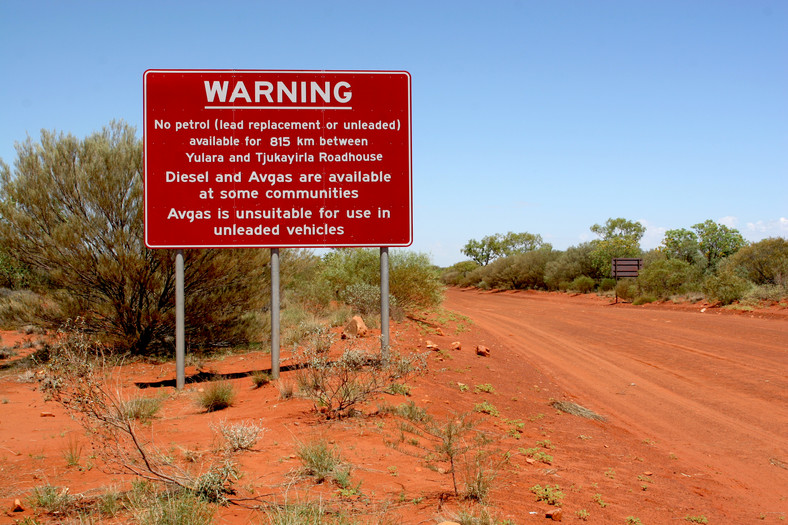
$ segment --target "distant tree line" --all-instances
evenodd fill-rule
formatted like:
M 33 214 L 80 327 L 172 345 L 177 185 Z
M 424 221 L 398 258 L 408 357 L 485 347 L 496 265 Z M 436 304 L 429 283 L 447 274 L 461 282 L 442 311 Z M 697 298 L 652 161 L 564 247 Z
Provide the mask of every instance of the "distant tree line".
M 788 296 L 788 239 L 772 238 L 749 244 L 737 230 L 710 220 L 685 228 L 666 231 L 660 247 L 647 251 L 641 250 L 640 243 L 646 229 L 641 223 L 623 218 L 610 218 L 603 224 L 595 224 L 589 228 L 599 238 L 563 250 L 555 250 L 538 235 L 526 232 L 489 235 L 479 240 L 471 239 L 461 251 L 471 259 L 444 269 L 441 280 L 448 285 L 477 287 L 485 289 L 534 289 L 581 292 L 617 292 L 620 297 L 640 304 L 682 296 L 692 299 L 705 298 L 727 304 L 735 301 L 779 300 Z M 645 266 L 637 279 L 614 280 L 611 275 L 611 259 L 621 257 L 643 257 Z

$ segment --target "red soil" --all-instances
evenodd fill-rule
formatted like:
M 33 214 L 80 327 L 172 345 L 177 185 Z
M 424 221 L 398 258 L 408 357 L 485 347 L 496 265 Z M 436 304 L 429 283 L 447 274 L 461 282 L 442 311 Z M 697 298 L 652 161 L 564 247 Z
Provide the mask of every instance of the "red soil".
M 590 523 L 624 523 L 630 515 L 647 524 L 685 522 L 687 516 L 705 516 L 709 523 L 781 523 L 788 512 L 788 376 L 788 310 L 779 306 L 757 312 L 733 312 L 703 305 L 686 306 L 610 304 L 609 298 L 541 293 L 448 290 L 445 308 L 472 318 L 473 322 L 447 313 L 430 316 L 429 324 L 409 321 L 392 325 L 392 345 L 398 352 L 424 352 L 429 339 L 442 349 L 429 355 L 429 373 L 410 381 L 411 396 L 387 396 L 379 401 L 396 404 L 411 400 L 438 418 L 469 411 L 484 400 L 496 406 L 501 416 L 479 415 L 482 428 L 500 437 L 496 447 L 513 452 L 510 464 L 499 469 L 488 507 L 492 515 L 518 523 L 543 523 L 550 506 L 537 500 L 529 489 L 536 485 L 559 485 L 563 493 L 564 521 L 578 522 L 577 511 L 588 510 Z M 190 383 L 182 393 L 169 386 L 140 389 L 134 385 L 174 379 L 174 365 L 136 363 L 123 367 L 118 377 L 125 396 L 164 396 L 159 417 L 142 431 L 155 437 L 157 446 L 188 466 L 185 457 L 212 457 L 219 441 L 212 427 L 222 422 L 255 421 L 268 430 L 253 451 L 236 456 L 244 476 L 237 482 L 238 496 L 273 502 L 322 499 L 327 508 L 344 510 L 360 523 L 436 523 L 462 509 L 479 510 L 475 505 L 452 496 L 450 475 L 429 469 L 424 461 L 385 446 L 384 440 L 396 437 L 397 419 L 377 413 L 376 403 L 364 408 L 366 416 L 324 422 L 306 399 L 280 400 L 274 384 L 255 390 L 248 376 L 231 380 L 238 393 L 236 404 L 226 410 L 205 414 L 194 401 L 203 383 Z M 20 370 L 0 371 L 0 525 L 34 515 L 39 522 L 62 523 L 65 518 L 36 512 L 27 498 L 33 488 L 49 484 L 69 488 L 72 494 L 98 495 L 109 487 L 128 488 L 129 477 L 106 472 L 99 458 L 92 456 L 90 437 L 56 404 L 45 401 L 36 383 L 19 382 Z M 334 483 L 317 484 L 297 474 L 301 465 L 296 455 L 299 444 L 322 438 L 334 444 L 352 467 L 351 480 L 360 484 L 361 496 L 340 496 Z M 269 368 L 269 356 L 251 352 L 205 363 L 203 368 L 227 375 Z M 232 505 L 218 510 L 216 523 L 267 523 L 259 511 Z M 607 418 L 604 422 L 558 412 L 549 402 L 569 399 Z M 529 461 L 517 450 L 550 441 L 551 464 Z M 79 468 L 66 465 L 65 452 L 76 442 L 83 445 Z M 4 332 L 1 344 L 8 347 L 23 335 Z M 372 350 L 379 344 L 374 334 L 360 341 Z M 475 345 L 490 347 L 490 357 L 476 356 Z M 515 439 L 511 420 L 521 420 L 525 426 Z M 474 392 L 475 385 L 492 385 L 494 393 Z M 25 512 L 10 512 L 16 498 L 22 500 Z M 282 380 L 293 381 L 293 371 L 283 371 Z M 127 512 L 111 522 L 130 522 Z M 461 341 L 462 350 L 450 350 L 453 341 Z

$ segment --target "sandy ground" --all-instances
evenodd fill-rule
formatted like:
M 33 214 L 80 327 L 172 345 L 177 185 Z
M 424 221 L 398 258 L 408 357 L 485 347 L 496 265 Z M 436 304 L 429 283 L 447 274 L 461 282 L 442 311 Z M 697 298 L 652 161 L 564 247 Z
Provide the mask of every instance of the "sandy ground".
M 783 523 L 788 513 L 788 365 L 788 310 L 778 305 L 763 311 L 739 312 L 700 305 L 611 305 L 607 298 L 543 293 L 448 290 L 445 311 L 420 322 L 408 321 L 392 325 L 392 344 L 398 352 L 427 352 L 428 340 L 441 350 L 429 352 L 429 373 L 410 381 L 411 395 L 386 396 L 364 407 L 365 416 L 325 422 L 307 399 L 280 400 L 274 383 L 255 390 L 246 374 L 270 367 L 270 357 L 262 353 L 235 355 L 200 364 L 200 370 L 239 376 L 231 380 L 239 396 L 233 406 L 220 412 L 204 413 L 195 401 L 205 383 L 191 382 L 182 393 L 167 385 L 175 378 L 173 364 L 130 364 L 119 371 L 120 387 L 126 397 L 153 396 L 163 399 L 158 417 L 141 431 L 176 461 L 199 472 L 218 451 L 217 426 L 234 422 L 256 422 L 268 430 L 254 449 L 235 456 L 244 475 L 237 484 L 239 498 L 256 498 L 253 505 L 321 499 L 328 510 L 346 512 L 359 523 L 437 523 L 462 511 L 479 513 L 480 505 L 453 496 L 446 464 L 434 470 L 421 458 L 402 453 L 384 444 L 398 435 L 398 419 L 378 412 L 378 405 L 412 401 L 440 419 L 467 412 L 479 417 L 479 428 L 497 437 L 492 449 L 510 452 L 510 463 L 499 466 L 486 509 L 496 517 L 519 523 L 544 523 L 546 511 L 557 508 L 533 497 L 532 486 L 561 486 L 563 521 L 576 522 L 587 512 L 589 523 L 626 523 L 630 516 L 645 524 L 683 523 L 687 517 L 706 517 L 711 524 Z M 36 382 L 22 382 L 19 370 L 1 370 L 0 375 L 0 524 L 14 523 L 33 515 L 41 523 L 80 523 L 74 515 L 46 515 L 28 500 L 33 488 L 53 484 L 89 498 L 112 488 L 128 489 L 130 478 L 107 469 L 89 436 L 57 405 L 44 400 Z M 329 441 L 351 467 L 352 483 L 361 483 L 359 494 L 342 494 L 334 483 L 317 484 L 299 473 L 298 447 L 317 438 Z M 233 505 L 218 510 L 215 523 L 269 523 L 260 511 Z M 558 412 L 550 403 L 557 400 L 577 403 L 605 417 L 603 422 Z M 553 456 L 549 464 L 527 458 L 527 448 L 537 448 Z M 31 336 L 2 332 L 2 345 L 8 347 Z M 94 522 L 125 523 L 134 521 L 128 511 L 111 518 L 103 517 Z M 355 343 L 374 351 L 379 344 L 375 333 Z M 501 413 L 495 416 L 473 412 L 484 401 Z M 80 464 L 68 466 L 66 455 L 78 448 Z M 490 357 L 476 356 L 477 344 L 490 348 Z M 13 499 L 21 499 L 26 510 L 12 513 Z M 282 381 L 293 381 L 293 371 L 284 371 Z M 197 366 L 189 366 L 186 375 L 197 377 Z M 455 340 L 463 345 L 461 350 L 449 349 Z

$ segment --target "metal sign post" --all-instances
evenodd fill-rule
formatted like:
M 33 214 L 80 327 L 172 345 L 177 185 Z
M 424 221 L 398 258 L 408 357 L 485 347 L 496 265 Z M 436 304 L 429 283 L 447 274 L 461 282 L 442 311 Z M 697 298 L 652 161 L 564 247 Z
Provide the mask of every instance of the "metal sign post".
M 381 356 L 384 362 L 387 362 L 389 358 L 389 348 L 390 344 L 389 333 L 389 266 L 388 247 L 380 247 L 380 254 L 381 300 Z
M 271 371 L 272 379 L 278 379 L 280 374 L 280 279 L 279 248 L 272 248 L 270 256 L 271 272 Z
M 183 250 L 176 250 L 175 260 L 176 286 L 176 388 L 181 391 L 185 385 L 185 311 L 184 304 L 185 300 L 184 287 L 184 261 Z

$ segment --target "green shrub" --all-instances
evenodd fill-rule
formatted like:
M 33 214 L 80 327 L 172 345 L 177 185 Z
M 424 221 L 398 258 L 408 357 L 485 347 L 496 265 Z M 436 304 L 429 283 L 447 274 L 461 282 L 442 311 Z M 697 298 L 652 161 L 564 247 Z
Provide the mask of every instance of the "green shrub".
M 353 305 L 372 313 L 378 313 L 380 302 L 380 260 L 379 251 L 374 249 L 347 248 L 333 250 L 324 256 L 321 262 L 321 270 L 318 278 L 334 299 L 344 301 L 352 301 Z M 432 266 L 427 255 L 405 250 L 390 250 L 389 255 L 389 289 L 391 300 L 390 304 L 392 315 L 398 311 L 409 312 L 420 309 L 428 309 L 439 305 L 442 300 L 443 287 L 440 281 L 437 269 Z
M 559 256 L 551 250 L 550 246 L 497 259 L 485 267 L 485 279 L 493 288 L 506 289 L 546 289 L 547 285 L 544 277 L 547 264 Z
M 476 282 L 470 282 L 469 275 L 475 270 L 481 266 L 474 261 L 468 261 L 463 261 L 455 264 L 450 267 L 445 269 L 441 272 L 440 281 L 446 285 L 463 287 L 472 286 Z
M 205 473 L 194 480 L 190 490 L 193 494 L 206 501 L 223 505 L 228 503 L 227 496 L 235 493 L 233 486 L 234 482 L 239 479 L 239 472 L 235 464 L 227 458 L 223 463 L 214 465 Z
M 622 279 L 624 280 L 619 280 L 615 288 L 617 297 L 623 300 L 632 302 L 637 295 L 638 290 L 634 280 L 630 279 Z
M 646 296 L 653 296 L 660 299 L 666 299 L 673 295 L 685 294 L 699 289 L 700 269 L 683 260 L 677 259 L 665 259 L 655 261 L 641 271 L 636 281 L 640 294 Z
M 595 283 L 593 279 L 589 277 L 585 276 L 579 276 L 572 281 L 569 286 L 569 289 L 585 294 L 590 292 L 594 289 Z
M 443 299 L 443 287 L 439 279 L 438 270 L 432 266 L 428 255 L 406 250 L 392 250 L 389 257 L 390 265 L 390 293 L 396 298 L 398 307 L 405 312 L 411 312 L 421 309 L 430 309 L 439 306 Z
M 452 483 L 455 496 L 459 496 L 458 479 L 458 467 L 464 464 L 466 468 L 464 495 L 470 498 L 484 498 L 489 491 L 495 472 L 485 464 L 490 455 L 486 448 L 490 441 L 489 437 L 476 429 L 477 421 L 468 414 L 450 414 L 443 420 L 438 420 L 425 413 L 417 412 L 399 426 L 399 435 L 396 441 L 386 443 L 406 454 L 424 458 L 429 468 L 437 470 L 436 462 L 444 462 L 449 464 L 449 468 L 439 472 L 451 474 Z M 468 463 L 471 449 L 474 449 L 474 463 Z M 400 405 L 399 411 L 409 412 L 407 405 Z
M 632 304 L 635 305 L 641 305 L 654 302 L 658 300 L 657 299 L 656 297 L 652 295 L 638 295 L 640 296 L 636 297 Z
M 561 501 L 564 497 L 564 493 L 560 489 L 558 485 L 551 486 L 547 484 L 544 488 L 540 485 L 536 485 L 530 488 L 530 490 L 536 497 L 536 501 L 545 501 L 548 505 L 561 506 Z
M 564 252 L 555 252 L 556 258 L 546 264 L 544 277 L 547 287 L 552 290 L 560 289 L 561 283 L 570 283 L 576 278 L 582 275 L 594 277 L 603 277 L 598 275 L 591 256 L 593 248 L 590 243 L 584 243 L 577 246 L 571 247 Z M 564 291 L 569 288 L 564 288 Z
M 296 376 L 299 392 L 312 401 L 316 410 L 327 418 L 347 416 L 357 409 L 359 405 L 382 393 L 391 392 L 393 385 L 403 383 L 412 375 L 420 373 L 426 369 L 426 355 L 414 355 L 404 356 L 392 353 L 385 362 L 380 356 L 373 356 L 363 351 L 352 348 L 345 350 L 339 359 L 331 360 L 323 353 L 316 352 L 314 348 L 307 347 L 296 357 L 305 365 L 297 370 Z
M 600 281 L 599 290 L 601 292 L 613 291 L 617 284 L 615 279 L 605 278 Z
M 497 473 L 496 469 L 492 468 L 483 461 L 482 457 L 477 456 L 475 461 L 467 466 L 467 472 L 464 478 L 462 496 L 467 499 L 483 502 L 487 501 L 494 484 Z
M 419 408 L 413 401 L 401 404 L 395 409 L 395 413 L 405 419 L 414 422 L 421 422 L 430 419 L 430 417 L 425 409 Z
M 496 407 L 487 401 L 483 401 L 482 403 L 479 403 L 474 406 L 474 411 L 477 412 L 487 414 L 496 417 L 500 416 L 500 413 Z
M 0 250 L 0 287 L 14 290 L 29 287 L 37 284 L 41 281 L 41 277 L 34 272 L 26 265 L 20 262 L 3 250 Z
M 723 261 L 719 266 L 717 272 L 708 276 L 703 283 L 702 290 L 708 299 L 712 301 L 718 301 L 724 305 L 729 304 L 740 299 L 744 296 L 751 286 L 746 280 L 736 275 L 729 261 Z
M 113 517 L 123 509 L 124 494 L 112 486 L 103 493 L 98 496 L 96 502 L 96 509 L 102 516 Z
M 218 411 L 230 407 L 233 403 L 235 399 L 236 393 L 232 384 L 226 381 L 220 381 L 209 384 L 200 395 L 198 399 L 198 404 L 207 412 Z
M 744 247 L 730 257 L 730 262 L 738 274 L 752 282 L 759 285 L 777 285 L 788 286 L 788 239 L 780 238 L 769 238 Z

